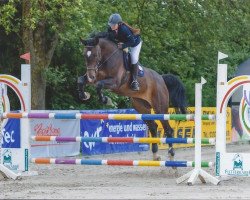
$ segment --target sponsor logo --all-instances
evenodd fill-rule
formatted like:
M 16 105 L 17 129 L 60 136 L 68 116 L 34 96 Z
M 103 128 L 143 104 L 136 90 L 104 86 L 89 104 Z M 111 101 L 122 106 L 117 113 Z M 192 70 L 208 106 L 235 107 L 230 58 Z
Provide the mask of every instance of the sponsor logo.
M 42 123 L 35 125 L 34 128 L 35 135 L 40 136 L 59 136 L 61 132 L 60 128 L 56 128 L 52 126 L 54 125 L 51 124 L 47 125 L 45 125 Z
M 90 134 L 88 131 L 84 131 L 84 132 L 83 136 L 86 137 L 100 137 L 100 133 L 102 132 L 102 126 L 98 127 L 97 127 L 93 134 Z M 95 146 L 95 142 L 84 142 L 84 146 L 89 149 L 92 150 L 92 148 L 96 147 Z
M 25 171 L 28 171 L 29 167 L 29 150 L 27 149 L 26 148 L 24 152 L 25 154 Z
M 216 152 L 216 176 L 219 176 L 220 174 L 220 152 Z
M 231 170 L 227 169 L 225 169 L 225 173 L 226 175 L 239 176 L 248 176 L 250 175 L 250 171 L 248 171 L 244 170 L 244 163 L 243 156 L 238 153 L 236 153 L 233 158 L 232 161 L 232 168 Z
M 244 170 L 243 169 L 243 160 L 242 156 L 241 156 L 238 154 L 237 153 L 234 157 L 233 162 L 233 170 L 238 169 Z
M 17 170 L 19 169 L 19 165 L 13 165 L 12 154 L 11 150 L 9 149 L 5 149 L 3 152 L 3 165 L 5 166 L 11 170 Z
M 2 133 L 3 135 L 2 139 L 2 143 L 8 143 L 6 144 L 13 143 L 15 142 L 14 133 L 15 133 L 14 130 L 12 130 L 9 132 L 4 129 L 6 128 L 4 128 Z

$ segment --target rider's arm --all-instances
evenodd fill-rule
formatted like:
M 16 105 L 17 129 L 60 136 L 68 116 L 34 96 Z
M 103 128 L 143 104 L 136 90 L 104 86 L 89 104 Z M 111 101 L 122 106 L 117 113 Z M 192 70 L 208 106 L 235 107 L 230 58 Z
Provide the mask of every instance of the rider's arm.
M 118 43 L 118 42 L 115 37 L 114 32 L 115 31 L 111 31 L 113 30 L 109 27 L 108 28 L 108 32 L 107 30 L 108 34 L 108 39 L 116 43 Z
M 135 37 L 132 32 L 126 25 L 122 25 L 121 28 L 121 33 L 124 38 L 126 42 L 123 43 L 122 48 L 123 49 L 128 48 L 126 47 L 131 47 L 135 46 L 136 42 Z

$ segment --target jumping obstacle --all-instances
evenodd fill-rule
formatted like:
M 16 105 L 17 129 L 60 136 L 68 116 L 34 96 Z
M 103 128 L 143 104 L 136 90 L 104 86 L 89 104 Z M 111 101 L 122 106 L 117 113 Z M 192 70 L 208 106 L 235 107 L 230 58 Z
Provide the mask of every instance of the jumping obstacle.
M 22 152 L 25 157 L 23 160 L 25 164 L 22 163 L 20 167 L 20 171 L 29 171 L 29 162 L 34 162 L 38 164 L 47 163 L 61 164 L 80 163 L 86 164 L 95 163 L 107 163 L 115 165 L 119 165 L 148 166 L 155 166 L 178 167 L 185 167 L 192 166 L 196 168 L 201 168 L 201 166 L 210 166 L 214 165 L 210 162 L 201 162 L 201 158 L 194 161 L 196 162 L 190 161 L 104 161 L 95 161 L 79 159 L 68 160 L 64 159 L 47 159 L 35 158 L 30 161 L 29 156 L 30 147 L 28 142 L 30 138 L 29 133 L 30 133 L 28 121 L 30 119 L 48 119 L 52 118 L 57 119 L 74 119 L 97 120 L 103 119 L 118 120 L 195 120 L 196 124 L 201 124 L 201 119 L 208 120 L 214 120 L 216 116 L 212 115 L 201 115 L 201 112 L 197 112 L 197 114 L 179 115 L 181 114 L 157 114 L 153 115 L 149 114 L 93 114 L 67 113 L 37 113 L 23 112 L 21 113 L 0 113 L 1 119 L 14 118 L 21 118 L 21 130 L 25 130 L 25 133 L 22 138 L 25 138 L 26 143 L 22 141 L 22 148 L 18 151 Z M 179 139 L 167 138 L 171 140 L 169 140 L 158 138 L 155 140 L 148 140 L 145 138 L 137 139 L 148 143 L 153 142 L 160 142 L 163 140 L 166 142 L 181 142 L 181 141 L 186 143 L 191 141 L 194 142 L 194 139 L 181 140 Z M 194 150 L 197 151 L 201 151 L 201 141 L 199 143 L 200 138 L 196 137 L 201 134 L 201 130 L 196 128 L 195 145 L 200 143 L 199 147 Z M 200 90 L 196 90 L 196 93 L 202 91 Z M 202 110 L 201 109 L 201 103 L 198 109 Z M 198 156 L 202 153 L 197 153 Z M 119 140 L 117 138 L 116 142 Z M 212 182 L 215 183 L 215 181 Z
M 196 97 L 195 108 L 196 106 L 195 115 L 195 140 L 192 137 L 192 142 L 195 141 L 195 157 L 195 162 L 189 161 L 190 162 L 184 161 L 120 161 L 98 160 L 70 159 L 56 159 L 34 158 L 30 161 L 37 164 L 60 164 L 99 165 L 117 165 L 128 166 L 126 165 L 135 166 L 155 166 L 178 167 L 182 167 L 193 166 L 195 171 L 192 172 L 188 183 L 193 184 L 198 176 L 204 180 L 205 178 L 214 184 L 218 184 L 219 180 L 213 177 L 201 169 L 202 166 L 212 166 L 212 163 L 206 162 L 201 162 L 201 122 L 202 118 L 201 111 L 201 94 L 202 86 L 206 81 L 202 77 L 201 83 L 197 83 L 195 93 Z M 36 115 L 29 115 L 29 113 L 21 113 L 20 115 L 16 115 L 13 117 L 28 118 L 41 118 L 70 119 L 82 119 L 83 115 L 85 118 L 83 119 L 90 119 L 89 116 L 91 116 L 91 120 L 104 119 L 127 120 L 131 120 L 144 119 L 151 120 L 162 119 L 160 120 L 169 119 L 169 115 L 146 115 L 147 118 L 143 118 L 144 115 L 126 114 L 122 115 L 108 114 L 96 115 L 96 114 L 87 116 L 80 114 L 65 114 L 61 115 L 56 113 L 46 113 L 46 115 L 40 115 L 40 112 Z M 135 138 L 135 140 L 132 138 L 89 138 L 77 137 L 73 138 L 65 137 L 50 137 L 38 136 L 36 137 L 32 137 L 32 139 L 37 140 L 42 140 L 69 141 L 83 140 L 87 141 L 110 142 L 110 141 L 115 142 L 125 142 L 123 141 L 132 142 L 139 142 L 140 140 L 148 143 L 163 142 L 169 142 L 173 143 L 174 141 L 181 142 L 186 142 L 189 140 L 181 140 L 181 138 L 168 138 L 168 140 L 165 138 Z M 186 120 L 191 118 L 184 117 L 186 118 L 180 118 Z M 8 116 L 7 114 L 2 117 Z
M 1 89 L 6 87 L 4 86 L 9 86 L 15 93 L 19 99 L 22 112 L 26 112 L 30 111 L 31 106 L 30 101 L 31 97 L 31 93 L 30 80 L 31 80 L 30 73 L 30 64 L 22 64 L 21 67 L 21 80 L 20 80 L 13 76 L 4 74 L 0 74 L 0 82 L 1 86 L 0 99 L 1 113 L 3 112 L 2 105 L 5 107 L 5 110 L 8 110 L 9 104 L 8 98 L 4 98 L 6 90 Z M 17 164 L 20 172 L 27 175 L 32 174 L 28 169 L 27 162 L 28 154 L 28 149 L 24 148 L 27 147 L 29 142 L 26 137 L 21 137 L 21 148 L 12 148 L 11 150 L 12 154 L 11 158 L 13 162 Z M 15 179 L 19 178 L 21 174 L 10 169 L 3 165 L 3 157 L 5 149 L 0 146 L 0 172 L 5 176 Z M 20 125 L 20 129 L 24 131 L 24 128 L 28 126 L 27 121 L 21 120 Z M 2 141 L 2 124 L 2 120 L 1 123 L 0 141 Z
M 192 115 L 183 117 L 171 115 L 157 115 L 153 116 L 145 115 L 130 115 L 132 114 L 115 116 L 111 114 L 97 115 L 96 114 L 90 115 L 75 114 L 67 115 L 69 114 L 60 115 L 56 113 L 44 113 L 39 116 L 43 118 L 68 119 L 69 116 L 72 119 L 112 119 L 127 120 L 148 119 L 152 117 L 154 121 L 158 119 L 163 120 L 175 119 L 184 120 L 195 120 L 195 164 L 191 161 L 120 161 L 98 160 L 98 161 L 78 159 L 47 159 L 35 158 L 31 160 L 29 158 L 30 147 L 28 141 L 30 138 L 29 134 L 30 132 L 28 122 L 29 118 L 39 118 L 38 114 L 26 112 L 19 114 L 10 113 L 0 114 L 1 118 L 21 118 L 21 129 L 27 133 L 22 137 L 27 142 L 22 142 L 22 148 L 19 150 L 22 155 L 18 160 L 23 162 L 20 165 L 20 170 L 25 169 L 22 171 L 29 171 L 29 162 L 33 162 L 38 164 L 78 164 L 82 163 L 89 164 L 98 163 L 98 165 L 103 164 L 111 164 L 115 165 L 122 164 L 129 164 L 133 166 L 139 163 L 143 166 L 164 166 L 168 165 L 174 167 L 177 165 L 191 166 L 191 162 L 195 169 L 176 180 L 178 184 L 188 179 L 188 184 L 192 186 L 198 177 L 199 177 L 202 182 L 209 181 L 217 186 L 220 181 L 200 168 L 205 164 L 201 162 L 201 119 L 204 119 L 201 114 L 201 102 L 202 96 L 201 94 L 202 86 L 206 81 L 202 78 L 201 83 L 196 83 L 195 88 L 195 92 L 196 96 L 195 101 L 195 115 Z M 237 77 L 227 82 L 227 65 L 219 64 L 219 60 L 222 59 L 219 52 L 218 64 L 217 83 L 216 125 L 217 123 L 216 130 L 216 176 L 229 175 L 250 176 L 250 167 L 249 154 L 239 153 L 226 153 L 226 109 L 228 101 L 233 92 L 242 85 L 250 83 L 250 76 L 243 76 Z M 235 155 L 239 159 L 241 160 L 235 160 Z M 1 172 L 6 172 L 0 168 Z M 215 118 L 210 116 L 208 118 Z M 212 163 L 206 163 L 209 165 Z
M 153 114 L 155 115 L 147 114 L 92 114 L 70 113 L 37 113 L 24 112 L 20 113 L 1 113 L 0 117 L 3 119 L 14 118 L 20 118 L 23 123 L 22 130 L 25 130 L 25 133 L 22 138 L 26 138 L 26 143 L 22 143 L 22 147 L 25 151 L 24 150 L 25 160 L 24 158 L 25 163 L 21 169 L 26 169 L 23 171 L 29 171 L 29 162 L 33 162 L 37 164 L 47 163 L 62 164 L 71 164 L 75 163 L 88 164 L 96 164 L 121 165 L 128 166 L 126 165 L 137 166 L 154 166 L 177 167 L 206 167 L 214 165 L 212 162 L 201 162 L 200 158 L 199 163 L 191 161 L 121 161 L 99 160 L 95 161 L 91 160 L 75 159 L 47 159 L 35 158 L 31 160 L 29 158 L 29 152 L 30 147 L 28 143 L 30 130 L 29 131 L 28 119 L 52 119 L 50 118 L 58 119 L 101 120 L 99 119 L 120 120 L 185 120 L 187 121 L 196 119 L 196 124 L 201 124 L 201 119 L 206 120 L 214 120 L 216 116 L 212 115 L 201 115 L 201 113 L 197 119 L 197 115 L 191 114 L 184 115 L 182 114 Z M 94 141 L 98 140 L 100 141 L 123 142 L 127 141 L 127 142 L 150 143 L 161 143 L 159 142 L 168 143 L 195 143 L 197 147 L 197 138 L 131 138 L 84 138 L 72 138 L 52 137 L 48 138 L 44 137 L 42 138 L 37 137 L 33 139 L 48 140 L 55 140 L 63 142 L 68 141 L 78 140 L 85 141 Z M 205 139 L 201 142 L 208 144 L 214 143 L 214 139 Z M 201 130 L 196 129 L 196 137 L 201 133 Z M 199 147 L 199 148 L 201 152 L 201 147 Z M 201 110 L 201 107 L 198 108 Z
M 3 176 L 4 177 L 6 177 L 14 179 L 14 180 L 18 178 L 20 174 L 14 172 L 5 166 L 3 165 L 2 158 L 2 149 L 0 145 L 0 172 Z M 3 90 L 2 84 L 0 82 L 0 89 L 1 87 L 0 96 L 0 111 L 1 113 L 3 108 L 2 103 L 2 96 L 4 91 Z M 2 133 L 2 122 L 0 122 L 1 123 L 0 128 L 0 144 L 1 146 L 2 136 L 3 138 Z
M 71 159 L 55 158 L 57 159 L 51 158 L 35 158 L 31 159 L 32 164 L 33 163 L 40 164 L 64 164 L 85 165 L 103 165 L 124 166 L 151 166 L 158 167 L 162 166 L 169 167 L 195 167 L 195 162 L 193 161 L 158 161 L 138 160 L 95 160 L 75 159 Z M 201 166 L 205 168 L 214 166 L 212 162 L 201 161 Z
M 201 120 L 202 110 L 201 112 L 202 104 L 202 88 L 204 83 L 205 85 L 206 81 L 202 76 L 200 83 L 196 83 L 195 86 L 195 166 L 193 170 L 186 174 L 182 176 L 176 180 L 177 184 L 184 182 L 186 179 L 188 185 L 193 185 L 199 176 L 199 178 L 203 184 L 207 181 L 208 181 L 214 184 L 214 185 L 218 185 L 220 181 L 216 178 L 209 174 L 201 168 Z
M 147 138 L 127 137 L 78 137 L 70 137 L 50 136 L 32 136 L 31 139 L 35 141 L 48 141 L 67 142 L 91 142 L 110 143 L 156 143 L 167 144 L 171 143 L 188 144 L 194 144 L 195 142 L 195 138 Z M 215 138 L 202 138 L 201 141 L 202 144 L 210 144 L 214 145 L 215 143 Z
M 227 153 L 226 148 L 226 108 L 229 100 L 233 93 L 239 88 L 243 86 L 246 86 L 243 94 L 248 90 L 250 96 L 250 76 L 245 75 L 239 76 L 227 81 L 227 64 L 220 64 L 218 59 L 217 84 L 217 88 L 216 119 L 217 117 L 216 124 L 216 140 L 220 142 L 216 142 L 216 176 L 243 176 L 250 177 L 250 159 L 249 161 L 250 153 L 241 153 L 233 152 Z M 243 128 L 245 124 L 250 124 L 250 120 L 249 118 L 244 120 L 240 117 L 240 121 Z M 242 97 L 242 101 L 249 102 L 249 96 L 243 95 Z M 246 106 L 248 111 L 248 117 L 249 115 L 250 104 L 243 105 Z M 242 116 L 243 114 L 240 109 L 239 116 Z M 243 107 L 241 104 L 240 107 Z

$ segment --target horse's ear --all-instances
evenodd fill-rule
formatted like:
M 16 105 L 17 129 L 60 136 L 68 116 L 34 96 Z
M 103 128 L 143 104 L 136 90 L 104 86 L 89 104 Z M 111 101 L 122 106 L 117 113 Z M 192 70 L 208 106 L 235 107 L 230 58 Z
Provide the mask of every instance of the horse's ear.
M 93 41 L 94 42 L 94 46 L 96 46 L 99 42 L 99 38 L 97 37 L 95 37 Z
M 80 37 L 81 44 L 85 45 L 86 47 L 87 43 L 87 40 L 85 40 L 81 38 Z

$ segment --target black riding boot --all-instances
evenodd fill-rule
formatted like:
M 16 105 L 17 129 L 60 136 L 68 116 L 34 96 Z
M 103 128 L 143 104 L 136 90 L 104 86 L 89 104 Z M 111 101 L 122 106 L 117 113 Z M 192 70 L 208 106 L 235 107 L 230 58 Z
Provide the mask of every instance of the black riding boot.
M 132 78 L 131 89 L 135 91 L 139 91 L 140 88 L 139 83 L 137 80 L 138 70 L 138 64 L 136 63 L 137 64 L 132 64 Z

